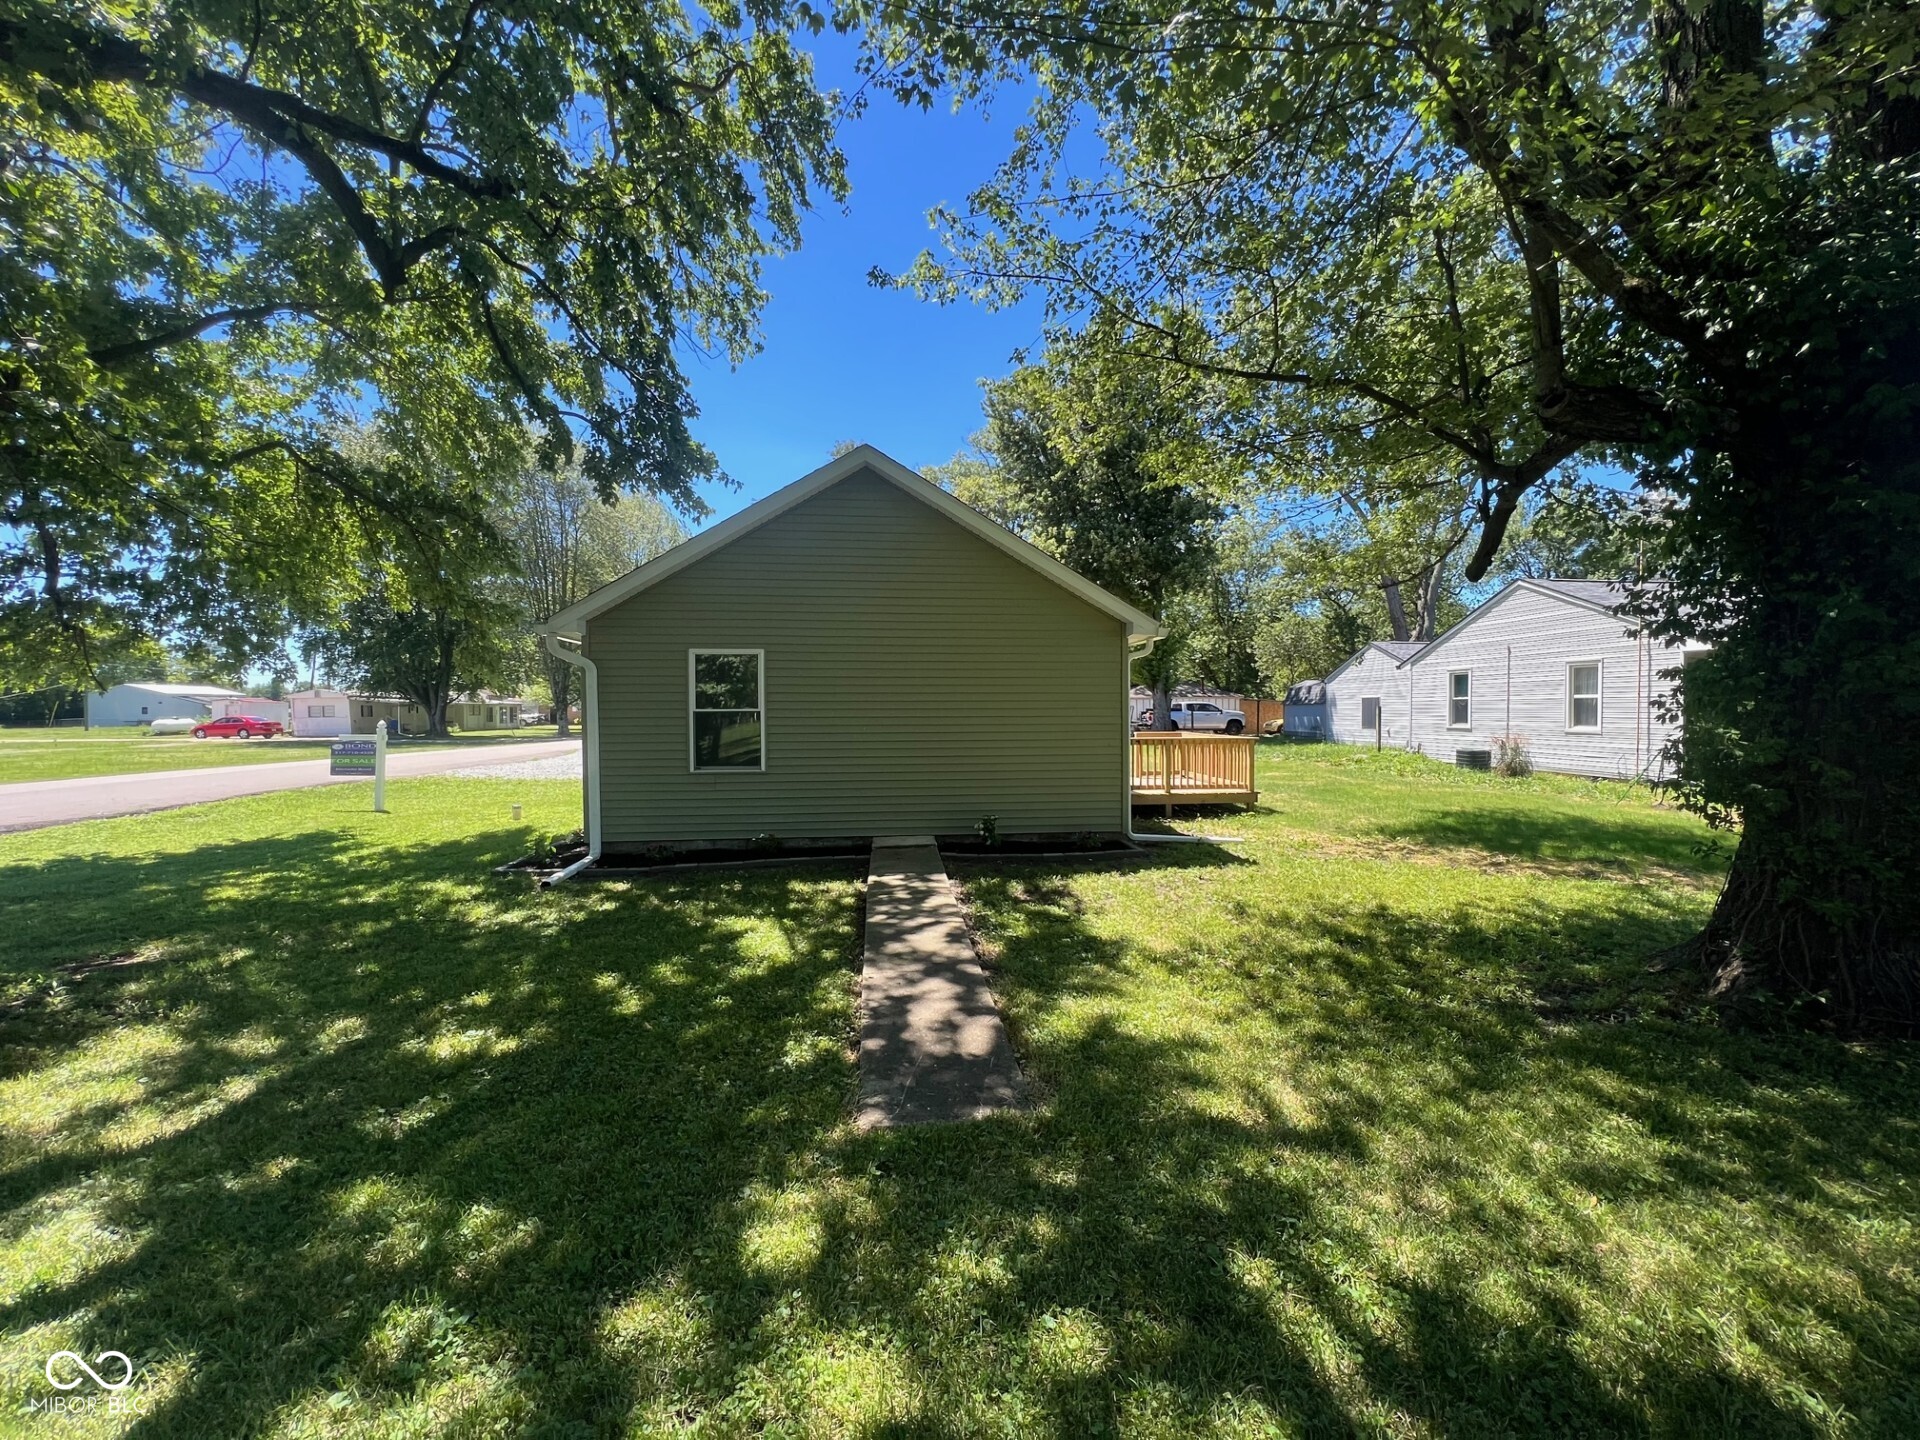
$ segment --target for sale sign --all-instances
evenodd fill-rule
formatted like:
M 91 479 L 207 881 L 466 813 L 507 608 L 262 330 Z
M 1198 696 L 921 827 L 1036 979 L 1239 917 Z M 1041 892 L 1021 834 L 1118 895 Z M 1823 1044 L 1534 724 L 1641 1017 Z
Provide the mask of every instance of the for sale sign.
M 372 779 L 375 775 L 377 743 L 373 740 L 336 742 L 330 748 L 331 765 L 329 773 L 333 776 L 348 776 Z

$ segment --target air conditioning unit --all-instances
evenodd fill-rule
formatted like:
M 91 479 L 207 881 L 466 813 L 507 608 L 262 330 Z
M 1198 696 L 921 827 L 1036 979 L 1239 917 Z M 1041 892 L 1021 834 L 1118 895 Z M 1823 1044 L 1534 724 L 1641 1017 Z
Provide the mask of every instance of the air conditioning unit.
M 1484 771 L 1489 771 L 1491 767 L 1491 750 L 1477 750 L 1461 749 L 1456 751 L 1455 760 L 1456 767 Z

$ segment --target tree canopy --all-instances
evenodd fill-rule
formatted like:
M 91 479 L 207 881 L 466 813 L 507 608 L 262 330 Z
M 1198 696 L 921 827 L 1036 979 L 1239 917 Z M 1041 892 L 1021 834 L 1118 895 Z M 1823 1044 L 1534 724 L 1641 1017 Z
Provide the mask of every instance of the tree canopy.
M 941 218 L 950 252 L 925 258 L 907 280 L 939 298 L 1044 296 L 1057 327 L 1125 337 L 1131 354 L 1244 386 L 1247 426 L 1301 459 L 1412 477 L 1463 468 L 1473 487 L 1469 579 L 1488 575 L 1528 497 L 1571 465 L 1618 464 L 1673 502 L 1633 614 L 1660 636 L 1712 644 L 1713 661 L 1687 674 L 1683 795 L 1741 837 L 1731 879 L 1698 950 L 1717 995 L 1775 1000 L 1850 1026 L 1920 1027 L 1920 901 L 1907 879 L 1920 868 L 1920 249 L 1920 6 L 1839 0 L 1655 0 L 1647 5 L 1517 0 L 1282 0 L 1273 4 L 1095 3 L 1069 10 L 981 0 L 934 7 L 856 0 L 873 78 L 913 102 L 1024 85 L 1031 113 L 995 180 Z
M 763 257 L 798 242 L 800 217 L 815 197 L 845 194 L 831 108 L 795 38 L 812 12 L 777 0 L 693 10 L 655 0 L 524 8 L 376 0 L 348 5 L 136 1 L 100 10 L 30 0 L 0 15 L 0 422 L 0 644 L 84 672 L 91 638 L 118 627 L 187 629 L 243 659 L 278 641 L 290 619 L 339 601 L 330 577 L 477 496 L 405 485 L 340 453 L 329 438 L 344 419 L 378 424 L 402 452 L 437 456 L 436 478 L 511 467 L 530 422 L 558 462 L 577 446 L 582 473 L 603 493 L 638 486 L 690 510 L 715 461 L 687 430 L 693 407 L 677 351 L 692 344 L 738 358 L 754 347 Z
M 537 628 L 559 611 L 685 538 L 685 530 L 658 498 L 642 494 L 603 500 L 576 466 L 553 467 L 530 463 L 511 479 L 494 505 L 494 522 L 506 545 L 513 571 L 500 586 L 519 617 L 532 669 L 544 675 L 560 736 L 568 735 L 575 667 L 540 648 Z
M 1167 632 L 1134 670 L 1160 697 L 1157 716 L 1164 724 L 1166 688 L 1177 680 L 1198 620 L 1222 599 L 1215 589 L 1219 531 L 1232 481 L 1200 418 L 1207 387 L 1130 364 L 1106 364 L 1095 348 L 1064 345 L 985 388 L 986 426 L 973 438 L 977 452 L 928 471 L 931 479 L 1103 587 L 1167 622 Z
M 1039 292 L 1060 324 L 1124 327 L 1135 353 L 1205 369 L 1251 386 L 1249 411 L 1299 464 L 1351 453 L 1374 469 L 1440 456 L 1439 469 L 1467 462 L 1480 489 L 1473 575 L 1484 574 L 1524 496 L 1573 459 L 1674 460 L 1711 425 L 1730 394 L 1796 352 L 1858 353 L 1846 327 L 1914 304 L 1920 17 L 1908 6 L 1708 0 L 1648 6 L 1484 0 L 1473 3 L 1092 4 L 1071 13 L 986 0 L 930 9 L 882 2 L 849 9 L 872 27 L 869 69 L 908 100 L 979 96 L 1015 79 L 1032 84 L 1031 116 L 994 181 L 939 217 L 953 250 L 926 258 L 906 279 L 932 294 L 1004 302 Z

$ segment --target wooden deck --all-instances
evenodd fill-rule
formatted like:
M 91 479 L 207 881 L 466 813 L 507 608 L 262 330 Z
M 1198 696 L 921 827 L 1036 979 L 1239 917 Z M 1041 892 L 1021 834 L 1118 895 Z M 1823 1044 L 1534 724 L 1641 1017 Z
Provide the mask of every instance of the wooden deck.
M 1132 801 L 1135 806 L 1162 804 L 1170 812 L 1173 805 L 1254 805 L 1259 797 L 1254 785 L 1255 737 L 1183 732 L 1142 732 L 1133 734 L 1131 746 Z

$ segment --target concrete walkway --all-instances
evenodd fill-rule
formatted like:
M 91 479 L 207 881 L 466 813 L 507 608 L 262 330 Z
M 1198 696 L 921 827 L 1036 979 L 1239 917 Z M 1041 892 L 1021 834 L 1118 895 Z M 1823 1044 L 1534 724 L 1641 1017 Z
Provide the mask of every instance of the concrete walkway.
M 861 982 L 860 1082 L 856 1121 L 861 1128 L 966 1120 L 1025 1105 L 1026 1090 L 1003 1023 L 971 945 L 956 898 L 934 839 L 925 836 L 876 838 L 866 896 L 865 954 Z
M 337 783 L 369 783 L 354 777 L 329 777 L 329 760 L 318 759 L 0 784 L 0 832 L 25 830 L 83 820 L 140 813 L 263 793 Z M 515 761 L 531 761 L 577 753 L 579 740 L 533 741 L 389 752 L 387 770 L 389 779 L 429 775 L 472 766 L 481 760 L 504 761 L 508 752 Z

